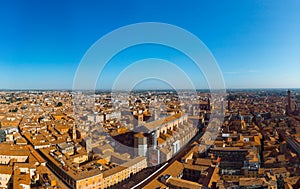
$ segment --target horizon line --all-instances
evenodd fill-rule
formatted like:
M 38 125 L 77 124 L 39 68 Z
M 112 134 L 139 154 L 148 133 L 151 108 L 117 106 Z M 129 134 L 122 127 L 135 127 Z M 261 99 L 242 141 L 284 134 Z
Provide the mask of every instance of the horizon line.
M 16 88 L 14 89 L 0 88 L 0 91 L 129 91 L 125 89 L 119 89 L 115 90 L 109 89 L 69 89 L 65 88 L 57 89 L 54 88 L 44 89 L 33 88 L 21 89 Z M 277 89 L 275 90 L 292 89 L 296 89 L 300 90 L 300 87 L 253 87 L 245 88 L 247 87 L 242 87 L 240 88 L 225 88 L 225 90 L 262 90 L 266 89 L 271 90 Z M 138 89 L 130 90 L 130 91 L 145 91 L 145 90 L 152 91 L 159 91 L 163 90 L 176 91 L 181 91 L 200 90 L 224 90 L 222 89 L 214 89 L 206 88 L 188 89 L 167 89 L 169 88 L 161 89 L 149 89 L 145 88 L 143 89 Z

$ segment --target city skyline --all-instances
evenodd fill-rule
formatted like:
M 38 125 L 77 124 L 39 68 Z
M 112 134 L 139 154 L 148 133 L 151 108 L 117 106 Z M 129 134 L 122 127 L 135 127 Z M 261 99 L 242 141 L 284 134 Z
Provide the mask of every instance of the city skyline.
M 172 24 L 187 30 L 197 36 L 210 50 L 218 63 L 224 78 L 226 88 L 300 88 L 300 77 L 298 73 L 300 66 L 300 56 L 298 52 L 300 35 L 300 3 L 296 1 L 289 1 L 283 4 L 278 1 L 268 2 L 249 1 L 241 2 L 236 1 L 224 2 L 203 2 L 191 1 L 185 4 L 168 1 L 161 2 L 145 1 L 141 2 L 137 1 L 116 2 L 108 1 L 94 2 L 93 5 L 84 2 L 54 1 L 30 1 L 26 2 L 19 1 L 15 2 L 1 2 L 0 15 L 0 23 L 3 28 L 0 32 L 0 89 L 72 89 L 73 80 L 80 61 L 89 48 L 101 37 L 114 30 L 125 25 L 143 22 L 159 22 Z M 163 46 L 146 44 L 129 48 L 122 51 L 110 61 L 103 75 L 99 78 L 97 88 L 107 89 L 122 70 L 134 62 L 146 58 L 158 58 L 172 62 L 183 70 L 195 84 L 195 88 L 208 88 L 205 78 L 200 70 L 196 70 L 192 65 L 192 61 L 174 49 Z M 163 82 L 146 81 L 140 88 L 147 88 L 154 86 L 158 89 L 163 89 L 169 85 Z

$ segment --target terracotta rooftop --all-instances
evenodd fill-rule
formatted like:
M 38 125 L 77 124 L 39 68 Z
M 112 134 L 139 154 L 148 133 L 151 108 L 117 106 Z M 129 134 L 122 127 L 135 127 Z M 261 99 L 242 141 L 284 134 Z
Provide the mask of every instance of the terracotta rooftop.
M 152 122 L 147 123 L 144 125 L 147 129 L 151 131 L 157 128 L 158 127 L 162 126 L 164 124 L 175 120 L 180 118 L 180 117 L 184 115 L 183 113 L 178 113 L 164 118 L 162 118 L 158 120 L 156 120 Z
M 203 158 L 197 158 L 195 162 L 196 165 L 211 166 L 212 162 L 211 163 L 211 159 Z
M 175 186 L 181 188 L 197 189 L 201 189 L 202 187 L 203 186 L 198 183 L 182 179 L 173 177 L 169 178 L 166 182 L 172 186 Z
M 22 175 L 19 169 L 17 169 L 15 170 L 14 171 L 13 184 L 13 188 L 16 189 L 23 189 L 22 185 L 20 184 L 26 185 L 30 187 L 31 179 L 30 180 L 30 175 L 29 173 L 23 174 Z
M 12 167 L 7 165 L 0 165 L 0 174 L 3 174 L 12 175 Z
M 145 157 L 139 156 L 135 158 L 118 166 L 115 167 L 107 170 L 103 172 L 103 178 L 105 178 L 112 175 L 125 169 L 134 165 L 135 164 L 136 164 L 146 159 Z
M 184 164 L 184 168 L 187 169 L 198 171 L 205 171 L 210 167 L 206 166 L 194 165 L 190 164 Z
M 12 156 L 29 156 L 30 152 L 25 148 L 18 146 L 14 146 L 3 144 L 0 143 L 0 153 L 1 155 Z
M 151 189 L 160 187 L 165 188 L 166 188 L 166 185 L 159 181 L 158 178 L 163 175 L 167 175 L 167 174 L 172 176 L 173 177 L 177 177 L 183 170 L 184 169 L 183 164 L 178 161 L 176 161 L 173 163 L 157 177 L 150 182 L 149 184 L 144 187 L 144 189 Z
M 239 186 L 267 186 L 267 182 L 266 184 L 265 179 L 261 178 L 240 178 L 239 181 Z

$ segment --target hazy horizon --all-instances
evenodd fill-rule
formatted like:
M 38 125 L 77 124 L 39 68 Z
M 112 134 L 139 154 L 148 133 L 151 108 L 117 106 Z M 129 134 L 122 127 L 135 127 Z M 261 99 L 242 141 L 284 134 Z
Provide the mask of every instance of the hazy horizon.
M 121 90 L 102 89 L 75 89 L 77 90 L 69 89 L 36 89 L 32 88 L 30 89 L 0 89 L 0 91 L 122 91 L 120 92 L 124 91 L 125 92 L 130 90 L 125 90 L 119 89 Z M 130 91 L 188 91 L 195 90 L 199 91 L 204 90 L 202 91 L 210 90 L 209 88 L 205 88 L 189 89 L 170 89 L 166 88 L 156 89 L 138 88 L 140 89 L 135 89 Z M 225 90 L 265 90 L 300 90 L 300 88 L 226 88 Z

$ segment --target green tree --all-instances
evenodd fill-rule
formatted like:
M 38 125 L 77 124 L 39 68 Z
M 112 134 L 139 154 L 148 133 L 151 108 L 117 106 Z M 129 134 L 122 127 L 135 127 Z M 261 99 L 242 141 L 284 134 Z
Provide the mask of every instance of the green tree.
M 62 102 L 58 102 L 57 105 L 57 107 L 59 107 L 63 105 Z

